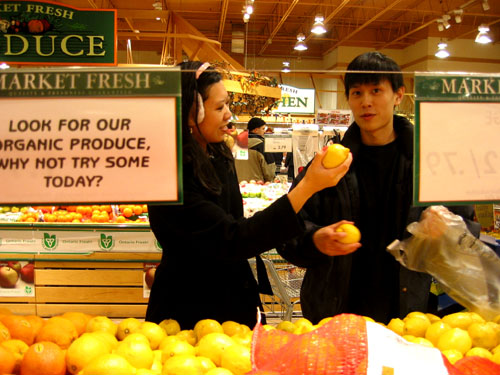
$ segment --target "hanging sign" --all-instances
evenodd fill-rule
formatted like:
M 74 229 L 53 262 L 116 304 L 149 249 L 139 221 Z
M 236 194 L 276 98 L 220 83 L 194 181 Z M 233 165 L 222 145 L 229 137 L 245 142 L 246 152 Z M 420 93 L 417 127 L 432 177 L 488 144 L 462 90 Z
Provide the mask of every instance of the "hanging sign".
M 272 111 L 275 113 L 283 113 L 306 114 L 315 114 L 315 89 L 302 89 L 290 86 L 284 85 L 280 85 L 281 91 L 281 99 L 278 103 L 278 108 Z
M 441 75 L 417 74 L 415 78 L 416 123 L 414 177 L 414 202 L 419 205 L 438 204 L 463 204 L 500 202 L 500 108 L 500 75 L 458 74 Z
M 48 1 L 1 1 L 0 6 L 0 61 L 19 64 L 58 65 L 117 65 L 117 39 L 116 24 L 117 16 L 116 9 L 79 9 Z
M 120 202 L 127 203 L 140 202 L 145 203 L 182 202 L 182 192 L 180 134 L 180 73 L 179 68 L 144 68 L 75 68 L 26 70 L 10 69 L 0 74 L 0 111 L 5 115 L 0 118 L 0 180 L 2 184 L 1 204 L 64 204 Z

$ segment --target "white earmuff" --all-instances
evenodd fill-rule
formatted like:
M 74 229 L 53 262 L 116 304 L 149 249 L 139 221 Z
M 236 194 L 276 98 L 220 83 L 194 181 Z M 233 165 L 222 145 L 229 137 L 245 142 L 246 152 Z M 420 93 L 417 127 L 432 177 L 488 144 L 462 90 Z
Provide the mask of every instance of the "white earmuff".
M 205 113 L 203 99 L 200 93 L 197 93 L 198 106 L 197 123 L 199 124 L 204 121 Z

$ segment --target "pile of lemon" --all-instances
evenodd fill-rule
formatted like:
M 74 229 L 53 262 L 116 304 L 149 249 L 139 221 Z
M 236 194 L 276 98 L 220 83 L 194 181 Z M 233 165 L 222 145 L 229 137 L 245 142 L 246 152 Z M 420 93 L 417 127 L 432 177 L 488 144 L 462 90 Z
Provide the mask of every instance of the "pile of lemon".
M 116 323 L 104 316 L 94 317 L 83 334 L 70 344 L 66 354 L 67 370 L 74 375 L 243 375 L 251 370 L 250 346 L 253 333 L 248 326 L 231 321 L 221 323 L 210 319 L 200 320 L 192 330 L 181 330 L 177 321 L 170 319 L 165 320 L 159 324 L 141 321 L 135 318 L 128 318 Z
M 489 359 L 496 363 L 500 364 L 500 314 L 491 321 L 487 321 L 478 314 L 473 312 L 459 312 L 447 315 L 441 318 L 433 314 L 418 312 L 411 312 L 404 319 L 394 318 L 388 323 L 387 327 L 404 338 L 408 341 L 431 347 L 436 347 L 445 355 L 452 364 L 465 356 L 477 356 Z

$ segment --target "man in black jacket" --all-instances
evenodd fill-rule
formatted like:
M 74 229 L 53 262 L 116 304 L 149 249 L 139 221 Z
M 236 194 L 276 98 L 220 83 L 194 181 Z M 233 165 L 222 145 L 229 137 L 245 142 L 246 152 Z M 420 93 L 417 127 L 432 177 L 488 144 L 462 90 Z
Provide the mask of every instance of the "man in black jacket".
M 377 52 L 369 52 L 357 57 L 349 64 L 345 78 L 345 92 L 355 120 L 344 135 L 342 144 L 350 149 L 353 155 L 353 163 L 349 172 L 336 187 L 323 190 L 315 194 L 302 209 L 301 213 L 306 223 L 306 234 L 286 244 L 280 251 L 281 255 L 294 264 L 307 268 L 301 291 L 301 305 L 304 316 L 315 323 L 323 318 L 341 313 L 353 313 L 370 317 L 379 322 L 388 323 L 391 318 L 402 317 L 412 311 L 427 311 L 431 278 L 428 274 L 411 271 L 400 265 L 385 249 L 395 239 L 402 239 L 405 235 L 407 223 L 418 221 L 423 207 L 412 206 L 413 171 L 413 125 L 404 118 L 393 114 L 395 108 L 403 98 L 405 90 L 401 69 L 392 59 Z M 334 240 L 332 234 L 340 220 L 351 220 L 360 229 L 362 246 L 355 251 Z M 452 207 L 452 211 L 462 216 L 472 229 L 474 212 L 472 206 L 462 207 Z M 303 175 L 302 171 L 293 183 L 299 182 Z M 376 71 L 381 73 L 360 73 L 355 71 Z M 479 228 L 475 227 L 475 234 L 479 235 Z
M 259 140 L 262 142 L 253 142 L 254 146 L 251 147 L 249 142 L 249 148 L 256 150 L 263 154 L 269 169 L 274 171 L 274 174 L 276 174 L 276 153 L 265 152 L 265 140 L 264 135 L 267 129 L 266 122 L 260 118 L 254 117 L 249 120 L 247 124 L 247 128 L 249 133 L 249 139 Z M 280 161 L 281 162 L 282 155 L 280 152 Z

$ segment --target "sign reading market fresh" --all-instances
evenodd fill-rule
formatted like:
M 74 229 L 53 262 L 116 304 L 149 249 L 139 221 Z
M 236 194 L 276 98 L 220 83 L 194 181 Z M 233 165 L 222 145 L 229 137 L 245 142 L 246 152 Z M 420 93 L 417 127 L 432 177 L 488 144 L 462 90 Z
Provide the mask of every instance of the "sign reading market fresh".
M 116 44 L 116 22 L 117 16 L 116 9 L 77 9 L 53 2 L 29 1 L 1 1 L 0 6 L 0 61 L 11 63 L 26 64 L 61 65 L 116 65 L 117 61 Z
M 278 103 L 278 108 L 272 112 L 277 113 L 283 113 L 306 114 L 311 114 L 315 113 L 315 89 L 302 89 L 291 86 L 284 85 L 280 85 L 282 98 Z

